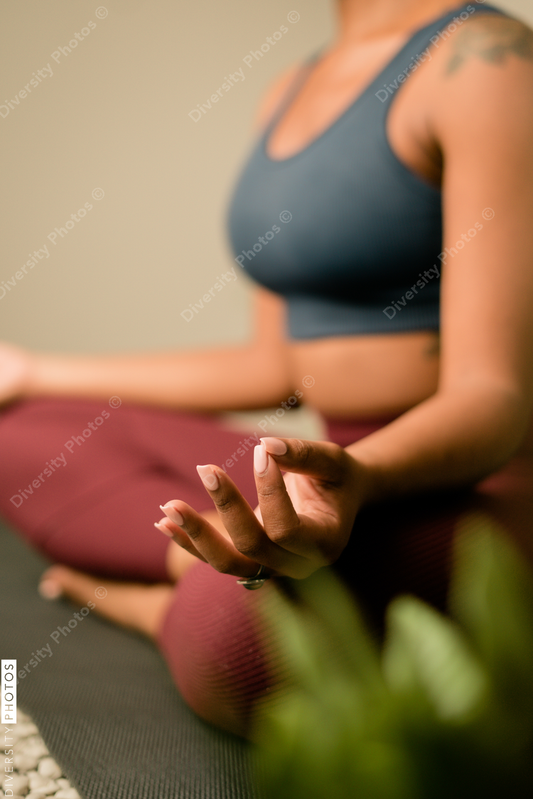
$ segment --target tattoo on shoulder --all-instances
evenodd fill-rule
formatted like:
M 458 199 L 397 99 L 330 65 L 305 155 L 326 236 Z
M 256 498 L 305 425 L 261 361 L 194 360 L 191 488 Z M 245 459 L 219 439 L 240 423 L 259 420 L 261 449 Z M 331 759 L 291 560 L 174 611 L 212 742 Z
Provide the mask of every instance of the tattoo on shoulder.
M 500 65 L 506 63 L 508 56 L 513 55 L 525 60 L 533 61 L 533 31 L 519 21 L 503 17 L 491 15 L 487 17 L 483 16 L 471 21 L 458 31 L 454 39 L 452 56 L 448 63 L 446 71 L 447 76 L 454 73 L 470 58 L 477 57 L 488 63 Z

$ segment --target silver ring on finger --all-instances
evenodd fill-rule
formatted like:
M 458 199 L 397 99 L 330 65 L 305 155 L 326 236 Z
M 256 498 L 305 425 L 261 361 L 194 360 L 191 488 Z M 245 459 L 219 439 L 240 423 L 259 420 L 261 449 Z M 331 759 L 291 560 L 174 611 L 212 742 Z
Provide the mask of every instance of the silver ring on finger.
M 248 578 L 244 578 L 237 580 L 237 583 L 242 586 L 249 590 L 255 590 L 261 588 L 264 584 L 271 577 L 268 575 L 263 575 L 264 567 L 262 564 L 255 576 Z

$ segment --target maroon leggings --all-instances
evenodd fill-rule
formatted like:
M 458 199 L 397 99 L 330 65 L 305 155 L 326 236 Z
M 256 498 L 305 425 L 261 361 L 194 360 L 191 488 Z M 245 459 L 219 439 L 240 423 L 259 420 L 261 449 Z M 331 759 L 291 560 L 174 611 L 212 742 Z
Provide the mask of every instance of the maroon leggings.
M 213 508 L 195 470 L 196 463 L 223 464 L 253 508 L 257 504 L 251 454 L 258 436 L 226 429 L 216 416 L 174 412 L 96 401 L 45 399 L 18 403 L 0 413 L 0 511 L 16 530 L 52 560 L 98 575 L 127 580 L 168 582 L 164 559 L 170 542 L 152 526 L 161 516 L 158 506 L 171 499 L 182 499 L 199 511 Z M 517 457 L 504 468 L 472 489 L 393 502 L 363 510 L 356 520 L 350 543 L 334 568 L 379 627 L 385 605 L 397 592 L 412 592 L 440 608 L 445 607 L 454 535 L 460 521 L 463 528 L 476 511 L 495 519 L 533 563 L 533 463 Z M 274 587 L 271 583 L 259 592 L 245 591 L 232 576 L 222 575 L 199 561 L 177 585 L 158 640 L 176 684 L 187 702 L 204 718 L 230 730 L 244 732 L 255 702 L 277 694 L 287 667 L 276 649 L 275 639 L 259 621 L 258 606 Z M 328 438 L 344 447 L 381 427 L 385 422 L 327 421 Z M 265 434 L 277 435 L 274 425 Z

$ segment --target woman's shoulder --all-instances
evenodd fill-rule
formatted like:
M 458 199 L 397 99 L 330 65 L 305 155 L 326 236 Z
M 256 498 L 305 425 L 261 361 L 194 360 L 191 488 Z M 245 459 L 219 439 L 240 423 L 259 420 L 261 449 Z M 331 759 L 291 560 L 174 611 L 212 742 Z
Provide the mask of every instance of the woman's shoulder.
M 432 60 L 423 89 L 431 128 L 440 140 L 456 141 L 463 148 L 465 136 L 483 137 L 492 141 L 507 139 L 510 144 L 515 137 L 522 138 L 524 133 L 531 134 L 533 121 L 533 29 L 519 20 L 502 14 L 488 13 L 473 15 L 449 37 L 439 41 L 432 52 Z
M 482 14 L 473 15 L 458 28 L 450 38 L 446 48 L 446 73 L 450 75 L 457 72 L 474 59 L 480 60 L 486 64 L 501 65 L 513 56 L 525 61 L 533 62 L 533 30 L 525 23 L 515 18 L 491 12 Z

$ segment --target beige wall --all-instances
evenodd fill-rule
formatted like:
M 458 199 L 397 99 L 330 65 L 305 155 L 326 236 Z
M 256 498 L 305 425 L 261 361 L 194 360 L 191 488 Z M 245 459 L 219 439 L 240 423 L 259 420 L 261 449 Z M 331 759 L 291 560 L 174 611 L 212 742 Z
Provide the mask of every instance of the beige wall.
M 225 2 L 149 0 L 93 0 L 1 0 L 0 19 L 2 31 L 0 113 L 2 203 L 0 281 L 16 280 L 8 294 L 0 290 L 0 337 L 34 348 L 86 351 L 185 346 L 242 339 L 248 331 L 249 288 L 242 273 L 188 323 L 179 313 L 200 299 L 222 273 L 234 266 L 225 236 L 224 210 L 234 177 L 251 143 L 250 120 L 262 91 L 278 72 L 325 42 L 333 34 L 333 0 L 302 3 L 291 0 L 229 0 Z M 225 76 L 243 67 L 245 76 L 197 123 L 188 114 L 221 86 Z M 252 50 L 256 50 L 283 25 L 289 29 L 272 49 L 249 67 L 242 60 Z M 7 114 L 5 105 L 48 64 L 53 70 Z M 48 237 L 62 226 L 87 202 L 93 206 L 55 246 Z M 533 23 L 532 0 L 507 0 L 501 4 Z M 70 54 L 59 51 L 91 21 L 95 26 Z M 33 251 L 50 251 L 25 276 L 21 270 Z M 101 200 L 91 197 L 96 188 L 104 191 Z

